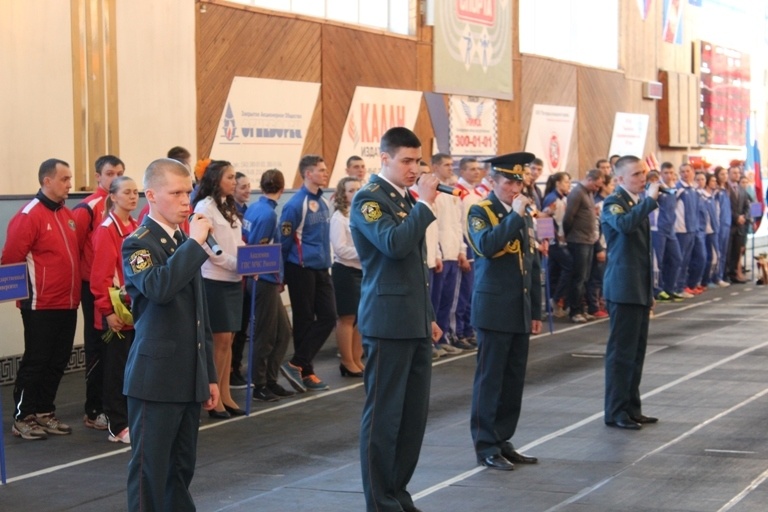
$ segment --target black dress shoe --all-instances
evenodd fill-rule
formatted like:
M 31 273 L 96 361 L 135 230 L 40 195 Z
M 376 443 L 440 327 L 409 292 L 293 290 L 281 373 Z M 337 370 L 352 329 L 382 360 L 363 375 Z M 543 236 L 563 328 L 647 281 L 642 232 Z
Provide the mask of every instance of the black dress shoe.
M 232 416 L 242 416 L 246 415 L 246 411 L 236 407 L 232 407 L 225 405 L 224 404 L 225 411 L 229 413 Z
M 508 446 L 502 448 L 501 454 L 504 458 L 513 463 L 528 464 L 535 464 L 539 461 L 536 457 L 527 456 L 516 451 Z
M 635 422 L 639 424 L 651 424 L 659 422 L 658 418 L 654 417 L 649 417 L 641 414 L 641 415 L 631 417 L 631 419 Z
M 344 364 L 340 364 L 339 367 L 340 373 L 342 377 L 347 377 L 362 378 L 364 374 L 360 371 L 354 372 L 345 367 Z
M 225 410 L 226 411 L 222 411 L 210 410 L 208 412 L 210 418 L 220 420 L 226 419 L 230 419 L 231 417 L 230 413 Z
M 480 464 L 491 469 L 510 471 L 514 469 L 514 464 L 509 461 L 503 456 L 500 454 L 496 454 L 487 457 L 479 462 Z
M 613 422 L 606 421 L 605 423 L 607 426 L 624 429 L 631 430 L 639 430 L 643 427 L 641 424 L 634 421 L 631 419 L 627 418 L 625 419 L 620 419 Z

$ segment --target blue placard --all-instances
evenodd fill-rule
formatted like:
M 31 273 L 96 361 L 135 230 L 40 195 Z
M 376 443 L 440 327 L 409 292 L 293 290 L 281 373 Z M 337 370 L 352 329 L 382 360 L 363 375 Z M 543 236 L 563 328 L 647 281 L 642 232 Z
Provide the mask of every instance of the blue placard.
M 281 250 L 282 248 L 280 244 L 267 244 L 265 245 L 251 245 L 238 247 L 237 260 L 237 272 L 241 275 L 256 275 L 280 272 Z
M 18 263 L 14 264 L 4 265 L 0 266 L 0 302 L 28 299 L 29 293 L 27 274 L 27 263 Z
M 750 204 L 750 213 L 751 217 L 756 218 L 761 218 L 763 214 L 764 206 L 762 203 L 758 202 L 754 202 Z

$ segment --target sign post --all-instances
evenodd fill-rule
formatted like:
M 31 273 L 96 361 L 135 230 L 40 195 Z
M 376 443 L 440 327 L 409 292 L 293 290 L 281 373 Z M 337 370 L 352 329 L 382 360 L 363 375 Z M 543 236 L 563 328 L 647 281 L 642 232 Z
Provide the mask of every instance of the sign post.
M 25 299 L 29 297 L 29 293 L 27 273 L 27 266 L 24 262 L 16 264 L 4 265 L 0 266 L 0 302 Z M 0 479 L 4 486 L 7 482 L 4 436 L 0 435 Z M 2 400 L 0 400 L 0 418 L 3 418 Z
M 257 276 L 261 274 L 280 273 L 281 267 L 281 244 L 265 244 L 263 245 L 250 245 L 238 247 L 237 258 L 237 273 L 243 276 Z M 247 395 L 251 395 L 251 388 L 253 376 L 253 362 L 256 290 L 255 283 L 251 281 L 251 296 L 248 349 L 248 366 L 246 380 Z M 246 405 L 246 416 L 250 416 L 252 396 L 247 396 Z

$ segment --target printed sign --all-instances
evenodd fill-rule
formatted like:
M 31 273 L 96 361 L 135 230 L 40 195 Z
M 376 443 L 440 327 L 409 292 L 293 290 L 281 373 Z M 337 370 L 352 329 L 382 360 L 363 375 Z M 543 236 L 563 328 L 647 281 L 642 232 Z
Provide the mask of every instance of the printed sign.
M 251 183 L 259 184 L 263 171 L 273 168 L 282 170 L 286 184 L 293 184 L 310 122 L 317 101 L 320 84 L 244 77 L 234 77 L 218 127 L 211 152 L 211 158 L 230 161 L 236 170 L 249 176 Z
M 450 155 L 455 156 L 495 156 L 497 152 L 497 127 L 496 101 L 492 99 L 467 96 L 454 96 L 449 97 L 450 113 Z
M 575 107 L 534 104 L 525 147 L 525 151 L 533 153 L 544 162 L 544 168 L 538 181 L 545 181 L 550 174 L 566 170 L 566 166 L 575 118 Z
M 493 0 L 475 1 L 457 0 L 434 2 L 435 16 L 434 39 L 434 88 L 436 92 L 481 96 L 508 100 L 512 100 L 512 27 L 511 2 L 507 0 Z
M 0 302 L 28 299 L 29 295 L 27 272 L 27 263 L 13 264 L 0 266 Z
M 553 218 L 549 217 L 540 217 L 535 218 L 536 226 L 537 239 L 541 240 L 550 239 L 555 238 L 556 235 Z
M 334 187 L 345 174 L 346 159 L 355 154 L 364 160 L 368 173 L 377 174 L 381 167 L 380 146 L 381 137 L 389 128 L 401 126 L 414 130 L 423 92 L 416 91 L 363 87 L 356 88 L 344 127 L 329 186 Z
M 237 273 L 241 275 L 256 275 L 280 272 L 281 248 L 281 244 L 265 244 L 261 245 L 250 245 L 238 247 L 237 258 Z
M 609 155 L 618 155 L 622 156 L 629 155 L 640 157 L 644 154 L 649 118 L 647 114 L 637 114 L 617 112 L 615 116 L 614 128 L 610 145 Z

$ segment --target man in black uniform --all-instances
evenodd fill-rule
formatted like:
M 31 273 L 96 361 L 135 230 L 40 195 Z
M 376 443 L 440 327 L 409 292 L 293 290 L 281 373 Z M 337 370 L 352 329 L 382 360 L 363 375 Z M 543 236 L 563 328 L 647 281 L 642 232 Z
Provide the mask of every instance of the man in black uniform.
M 427 226 L 435 221 L 433 205 L 437 192 L 437 178 L 429 174 L 423 175 L 418 184 L 419 201 L 415 202 L 407 189 L 416 182 L 421 156 L 421 143 L 414 133 L 405 128 L 397 127 L 387 131 L 381 139 L 381 172 L 355 195 L 350 212 L 351 233 L 362 264 L 363 274 L 358 320 L 367 359 L 364 377 L 366 396 L 361 423 L 360 444 L 363 486 L 368 512 L 414 512 L 418 510 L 406 488 L 417 463 L 425 430 L 429 399 L 432 358 L 432 341 L 443 335 L 436 323 L 430 299 L 425 237 Z
M 604 201 L 601 221 L 608 252 L 603 288 L 610 318 L 610 332 L 607 344 L 605 364 L 606 377 L 604 421 L 608 426 L 625 429 L 638 430 L 644 424 L 658 422 L 657 418 L 642 415 L 639 387 L 647 344 L 650 311 L 653 305 L 652 254 L 649 213 L 658 207 L 659 183 L 650 184 L 643 199 L 639 196 L 645 189 L 646 177 L 639 158 L 632 156 L 623 156 L 616 161 L 615 166 L 618 188 Z
M 193 511 L 195 506 L 188 489 L 195 469 L 197 439 L 201 405 L 208 410 L 213 409 L 218 399 L 217 375 L 212 356 L 212 340 L 200 269 L 208 257 L 202 246 L 211 228 L 211 223 L 200 214 L 191 219 L 189 240 L 178 227 L 189 215 L 192 178 L 187 168 L 173 159 L 160 159 L 151 163 L 145 172 L 144 187 L 150 209 L 142 224 L 122 245 L 126 289 L 132 300 L 132 311 L 135 323 L 135 339 L 126 362 L 124 391 L 127 398 L 132 454 L 128 470 L 128 506 L 130 511 Z
M 490 159 L 493 190 L 488 198 L 471 207 L 467 217 L 469 240 L 476 254 L 471 323 L 477 330 L 478 350 L 473 392 L 470 428 L 478 461 L 491 469 L 512 470 L 515 463 L 536 463 L 537 459 L 517 452 L 509 441 L 515 432 L 520 414 L 530 335 L 541 333 L 541 270 L 538 252 L 535 247 L 533 220 L 529 212 L 532 201 L 523 194 L 524 166 L 535 158 L 532 153 L 514 153 Z

